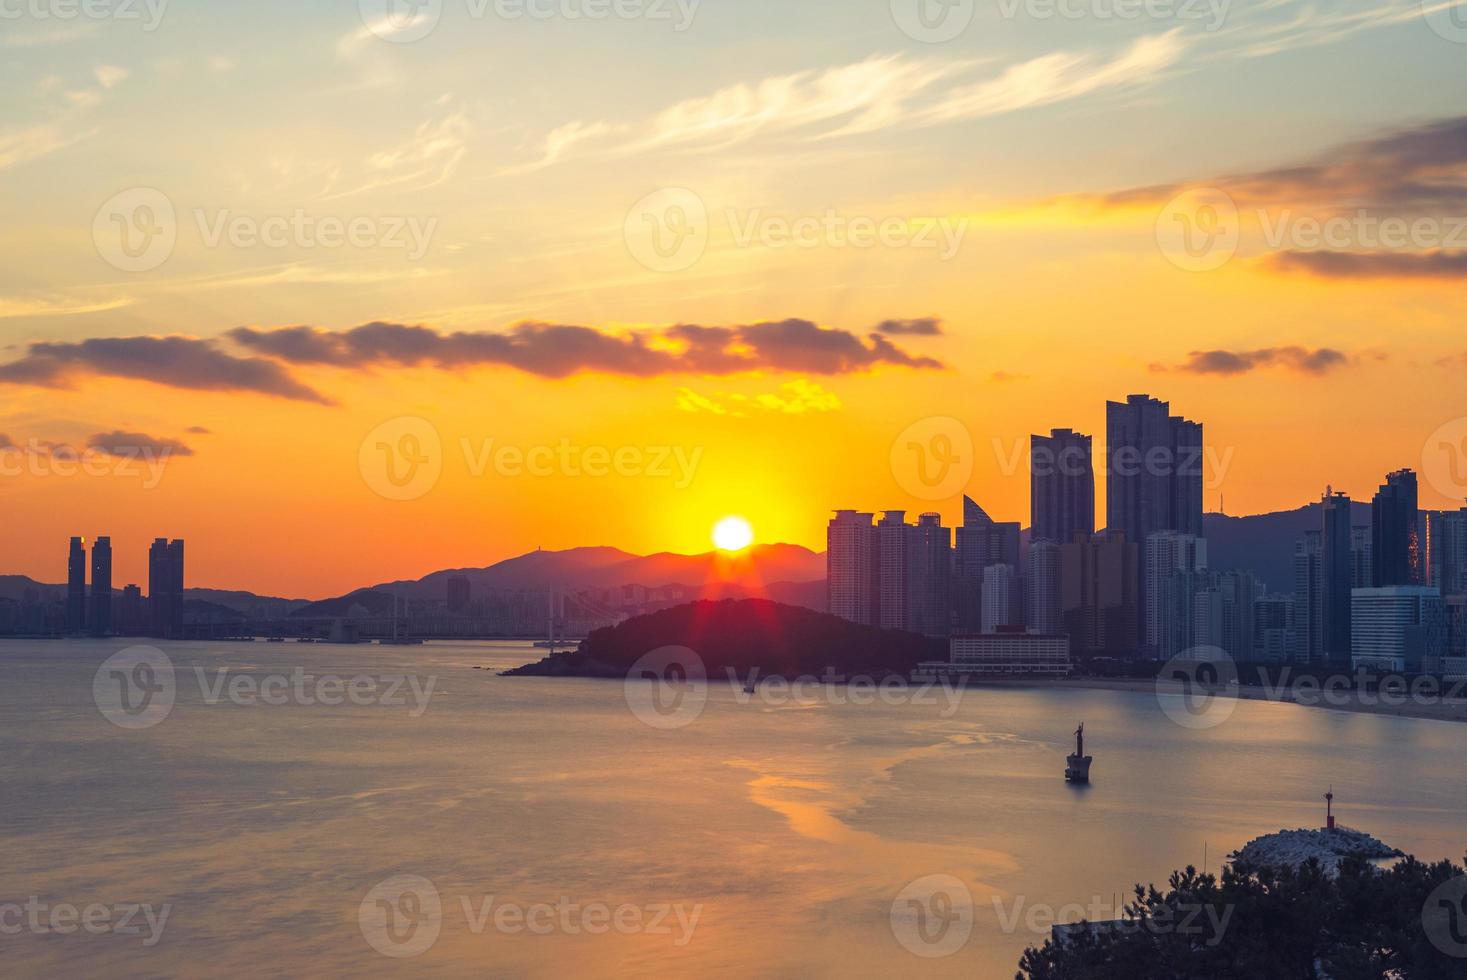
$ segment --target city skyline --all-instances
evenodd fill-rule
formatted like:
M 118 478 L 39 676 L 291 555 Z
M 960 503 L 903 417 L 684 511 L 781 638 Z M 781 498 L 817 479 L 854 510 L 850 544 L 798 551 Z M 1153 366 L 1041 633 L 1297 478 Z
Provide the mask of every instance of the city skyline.
M 1439 428 L 1460 419 L 1461 228 L 1462 52 L 1416 0 L 1230 4 L 1221 25 L 1185 18 L 1043 18 L 1026 6 L 976 5 L 957 35 L 936 40 L 887 5 L 702 4 L 684 18 L 504 18 L 448 3 L 420 38 L 387 30 L 352 4 L 289 11 L 281 43 L 258 44 L 275 15 L 208 1 L 137 22 L 7 23 L 6 71 L 17 97 L 0 110 L 0 170 L 12 191 L 0 283 L 0 434 L 22 451 L 172 450 L 162 475 L 5 476 L 5 502 L 27 516 L 13 532 L 7 570 L 51 579 L 52 542 L 93 524 L 128 542 L 166 533 L 210 544 L 194 561 L 199 582 L 316 597 L 408 570 L 463 566 L 534 549 L 597 542 L 642 552 L 701 550 L 711 523 L 743 510 L 765 540 L 816 546 L 827 502 L 845 494 L 921 512 L 883 463 L 907 425 L 952 415 L 972 431 L 979 454 L 969 486 L 997 520 L 1027 520 L 1028 479 L 1010 479 L 1018 435 L 1071 426 L 1104 441 L 1104 399 L 1144 390 L 1209 423 L 1208 443 L 1233 454 L 1205 506 L 1258 514 L 1298 506 L 1330 482 L 1366 500 L 1383 472 L 1416 466 Z M 489 439 L 497 448 L 678 449 L 699 458 L 690 482 L 668 477 L 507 476 L 478 466 Z M 412 500 L 386 498 L 361 478 L 358 453 L 379 425 L 400 418 L 424 418 L 440 437 L 442 468 L 432 492 Z M 533 74 L 545 88 L 532 100 L 499 98 Z M 1459 498 L 1422 479 L 1422 505 L 1440 507 Z M 278 557 L 308 537 L 320 546 L 283 564 Z M 136 557 L 118 555 L 120 576 L 141 580 Z M 653 61 L 679 80 L 674 89 L 647 77 Z

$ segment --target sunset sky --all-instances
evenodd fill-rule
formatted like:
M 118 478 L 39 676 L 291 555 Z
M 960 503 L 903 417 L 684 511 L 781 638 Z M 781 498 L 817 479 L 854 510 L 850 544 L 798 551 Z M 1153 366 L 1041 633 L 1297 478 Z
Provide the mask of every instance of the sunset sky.
M 529 3 L 434 0 L 392 11 L 386 1 L 100 3 L 110 18 L 60 17 L 64 2 L 0 3 L 0 436 L 0 499 L 7 521 L 0 570 L 62 582 L 68 535 L 113 536 L 118 582 L 145 581 L 145 546 L 156 535 L 188 539 L 189 584 L 311 598 L 447 567 L 479 566 L 532 549 L 607 544 L 638 552 L 707 550 L 716 520 L 744 514 L 760 540 L 820 547 L 831 508 L 936 510 L 955 523 L 965 489 L 997 519 L 1028 521 L 1027 433 L 1064 425 L 1104 438 L 1104 400 L 1147 391 L 1204 424 L 1214 459 L 1206 506 L 1239 515 L 1300 506 L 1331 485 L 1367 499 L 1388 469 L 1421 470 L 1423 507 L 1467 496 L 1466 477 L 1433 453 L 1467 438 L 1467 105 L 1467 3 L 1390 0 L 1167 2 L 1118 18 L 1116 0 L 959 0 L 935 29 L 904 0 L 545 0 Z M 939 431 L 955 417 L 974 441 L 965 487 L 923 500 L 891 452 L 903 430 Z M 162 472 L 102 452 L 170 451 Z

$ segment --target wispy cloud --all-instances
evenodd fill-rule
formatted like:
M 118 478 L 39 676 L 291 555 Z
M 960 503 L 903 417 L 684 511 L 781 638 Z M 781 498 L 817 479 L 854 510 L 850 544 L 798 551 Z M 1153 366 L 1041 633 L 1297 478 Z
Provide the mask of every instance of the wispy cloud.
M 382 366 L 431 366 L 449 370 L 496 364 L 553 379 L 591 372 L 647 377 L 682 373 L 720 375 L 766 370 L 832 375 L 864 371 L 881 365 L 923 369 L 943 368 L 937 359 L 910 355 L 874 331 L 865 340 L 848 330 L 822 327 L 808 320 L 789 319 L 743 325 L 711 327 L 688 324 L 612 333 L 573 324 L 523 323 L 506 333 L 476 332 L 443 333 L 426 327 L 376 322 L 338 333 L 305 326 L 265 330 L 242 327 L 230 332 L 229 339 L 253 352 L 296 365 L 326 365 L 358 369 Z
M 1281 347 L 1238 351 L 1222 350 L 1194 351 L 1189 354 L 1187 361 L 1171 368 L 1161 365 L 1152 365 L 1152 371 L 1176 370 L 1180 372 L 1231 376 L 1244 374 L 1264 368 L 1276 367 L 1308 375 L 1321 376 L 1349 364 L 1351 360 L 1345 353 L 1331 348 L 1309 349 L 1297 346 Z
M 251 392 L 326 404 L 330 400 L 290 376 L 276 361 L 253 357 L 237 357 L 222 350 L 212 341 L 178 336 L 162 337 L 139 336 L 120 338 L 94 338 L 76 342 L 38 342 L 30 344 L 20 359 L 0 365 L 0 385 L 8 384 L 61 389 L 72 387 L 80 376 L 99 376 L 123 378 L 190 390 Z
M 1323 278 L 1347 280 L 1404 279 L 1448 280 L 1467 279 L 1467 250 L 1436 250 L 1425 252 L 1391 252 L 1379 251 L 1363 252 L 1290 250 L 1272 255 L 1268 261 L 1274 269 L 1283 272 L 1301 272 Z
M 902 55 L 878 55 L 855 63 L 819 70 L 806 70 L 733 85 L 674 103 L 640 124 L 579 120 L 554 129 L 542 142 L 540 159 L 520 169 L 536 169 L 567 158 L 570 148 L 601 142 L 601 151 L 622 154 L 667 149 L 710 152 L 762 137 L 780 137 L 804 141 L 828 140 L 892 129 L 932 126 L 1054 104 L 1107 90 L 1120 90 L 1154 82 L 1180 61 L 1188 43 L 1179 29 L 1141 38 L 1112 58 L 1084 52 L 1058 52 L 1010 66 L 984 78 L 975 78 L 988 64 L 982 61 L 917 59 Z

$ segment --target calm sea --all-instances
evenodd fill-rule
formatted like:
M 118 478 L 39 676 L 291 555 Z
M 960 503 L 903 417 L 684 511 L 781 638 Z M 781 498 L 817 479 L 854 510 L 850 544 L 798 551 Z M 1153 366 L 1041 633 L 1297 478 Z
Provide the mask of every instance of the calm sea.
M 1045 939 L 1051 917 L 1106 916 L 1135 881 L 1158 881 L 1185 863 L 1216 868 L 1227 853 L 1263 832 L 1323 824 L 1323 793 L 1332 785 L 1340 819 L 1425 859 L 1460 858 L 1467 849 L 1467 784 L 1459 777 L 1466 727 L 1248 701 L 1216 728 L 1182 727 L 1149 694 L 1047 689 L 970 691 L 954 709 L 942 697 L 840 704 L 823 695 L 742 703 L 738 689 L 714 684 L 700 715 L 681 728 L 653 728 L 630 709 L 620 682 L 497 677 L 493 671 L 537 658 L 528 644 L 431 644 L 417 647 L 161 643 L 172 669 L 172 709 L 163 712 L 162 681 L 130 659 L 97 671 L 123 644 L 86 641 L 0 642 L 0 959 L 8 976 L 631 976 L 886 977 L 895 975 L 1012 977 L 1022 948 Z M 1089 789 L 1071 788 L 1060 778 L 1076 722 L 1083 720 L 1095 764 Z M 124 680 L 134 709 L 148 689 L 159 699 L 138 717 L 117 711 Z M 355 704 L 337 689 L 313 686 L 321 676 L 356 681 Z

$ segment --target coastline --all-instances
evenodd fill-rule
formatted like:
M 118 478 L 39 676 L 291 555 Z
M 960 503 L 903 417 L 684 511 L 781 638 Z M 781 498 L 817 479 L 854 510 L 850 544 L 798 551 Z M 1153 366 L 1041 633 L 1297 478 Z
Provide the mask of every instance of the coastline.
M 1286 691 L 1281 696 L 1263 686 L 1240 686 L 1235 692 L 1213 691 L 1213 696 L 1344 711 L 1352 713 L 1435 721 L 1467 722 L 1467 698 L 1446 698 L 1438 695 L 1426 700 L 1413 700 L 1410 695 L 1370 693 L 1349 689 L 1328 691 L 1319 689 Z M 1040 685 L 998 681 L 994 686 L 1049 686 L 1149 694 L 1161 691 L 1179 696 L 1189 692 L 1175 682 L 1159 683 L 1153 680 L 1141 679 L 1069 678 Z

